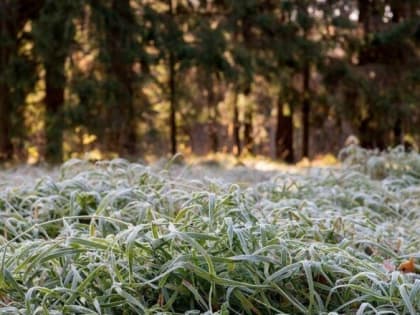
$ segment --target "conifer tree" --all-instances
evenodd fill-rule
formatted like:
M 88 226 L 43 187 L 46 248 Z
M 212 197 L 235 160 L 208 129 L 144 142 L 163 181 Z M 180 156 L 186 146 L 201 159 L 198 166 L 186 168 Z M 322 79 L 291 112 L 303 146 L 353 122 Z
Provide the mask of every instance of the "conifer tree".
M 26 95 L 30 92 L 35 82 L 36 76 L 36 65 L 33 57 L 28 49 L 22 49 L 23 45 L 27 44 L 30 36 L 24 28 L 27 23 L 31 20 L 37 18 L 44 1 L 24 0 L 5 0 L 0 2 L 0 160 L 7 160 L 12 158 L 13 154 L 13 146 L 12 139 L 17 138 L 20 143 L 24 135 L 24 128 L 22 124 L 22 109 L 24 105 Z
M 64 107 L 65 103 L 66 75 L 65 71 L 66 61 L 69 55 L 74 40 L 75 28 L 73 22 L 73 18 L 77 13 L 80 7 L 79 1 L 69 0 L 58 1 L 50 0 L 46 0 L 40 12 L 40 16 L 33 22 L 33 32 L 35 47 L 35 52 L 41 61 L 42 67 L 45 73 L 44 77 L 45 85 L 45 132 L 46 138 L 45 161 L 52 163 L 60 163 L 63 159 L 63 134 L 65 127 Z

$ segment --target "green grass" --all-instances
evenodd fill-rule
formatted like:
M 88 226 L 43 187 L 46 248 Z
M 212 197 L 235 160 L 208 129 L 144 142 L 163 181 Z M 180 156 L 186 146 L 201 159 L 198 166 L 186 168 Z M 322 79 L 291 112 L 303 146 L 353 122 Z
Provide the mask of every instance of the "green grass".
M 176 166 L 151 167 L 119 160 L 91 164 L 81 161 L 68 161 L 56 176 L 14 186 L 9 176 L 0 183 L 0 256 L 0 314 L 195 314 L 420 314 L 420 275 L 387 270 L 386 265 L 395 266 L 410 257 L 420 258 L 420 156 L 415 153 L 405 153 L 400 149 L 381 154 L 352 147 L 342 152 L 345 162 L 339 169 L 311 169 L 292 174 L 271 172 L 270 180 L 239 182 L 239 176 L 228 177 L 233 171 L 226 171 L 224 178 L 196 177 L 192 168 Z M 247 178 L 261 178 L 257 171 L 240 168 Z

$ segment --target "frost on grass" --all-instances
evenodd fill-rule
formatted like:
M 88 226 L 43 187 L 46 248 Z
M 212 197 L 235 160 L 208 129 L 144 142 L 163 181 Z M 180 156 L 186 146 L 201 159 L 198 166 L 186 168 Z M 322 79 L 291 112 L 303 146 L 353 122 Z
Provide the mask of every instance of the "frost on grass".
M 72 160 L 51 176 L 33 182 L 8 184 L 11 176 L 0 179 L 0 231 L 1 235 L 0 314 L 184 314 L 216 313 L 221 314 L 351 314 L 420 314 L 420 278 L 418 274 L 397 272 L 394 267 L 411 257 L 420 260 L 420 155 L 396 149 L 382 154 L 350 146 L 341 155 L 344 164 L 338 169 L 314 169 L 291 173 L 279 172 L 259 172 L 241 167 L 227 171 L 175 165 L 148 166 L 117 160 L 93 164 Z

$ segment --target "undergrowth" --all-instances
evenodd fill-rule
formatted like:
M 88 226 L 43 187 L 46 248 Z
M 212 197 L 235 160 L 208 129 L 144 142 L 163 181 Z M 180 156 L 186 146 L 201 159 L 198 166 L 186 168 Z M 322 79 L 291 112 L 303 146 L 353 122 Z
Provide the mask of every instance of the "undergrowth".
M 269 180 L 242 184 L 228 178 L 194 178 L 179 166 L 168 165 L 158 168 L 116 160 L 93 164 L 73 159 L 62 166 L 57 180 L 45 176 L 34 184 L 7 185 L 3 181 L 0 192 L 0 314 L 329 314 L 420 314 L 420 276 L 415 273 L 403 273 L 394 268 L 410 257 L 420 260 L 420 154 L 406 153 L 400 148 L 384 153 L 368 151 L 352 146 L 342 152 L 343 164 L 339 169 L 313 169 L 291 174 L 273 172 Z M 242 168 L 248 174 L 254 171 Z

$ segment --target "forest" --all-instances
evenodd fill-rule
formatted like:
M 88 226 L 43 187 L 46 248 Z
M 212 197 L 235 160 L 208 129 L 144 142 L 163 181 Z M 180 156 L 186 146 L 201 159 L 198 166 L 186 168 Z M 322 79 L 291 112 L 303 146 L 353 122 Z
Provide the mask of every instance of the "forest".
M 420 0 L 0 0 L 0 315 L 141 315 L 257 315 L 420 314 Z
M 363 147 L 383 149 L 401 144 L 416 148 L 420 140 L 420 1 L 412 0 L 145 0 L 1 0 L 0 5 L 0 160 L 5 161 L 23 161 L 57 163 L 76 157 L 122 157 L 163 156 L 177 153 L 203 155 L 214 152 L 242 155 L 260 155 L 290 163 L 330 152 L 336 154 L 350 135 L 354 135 Z

